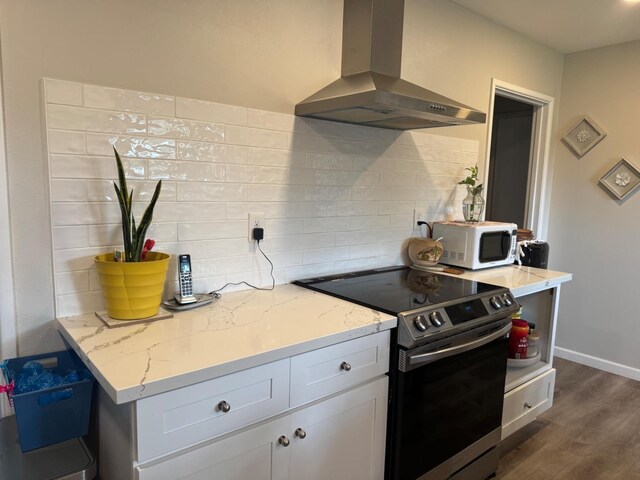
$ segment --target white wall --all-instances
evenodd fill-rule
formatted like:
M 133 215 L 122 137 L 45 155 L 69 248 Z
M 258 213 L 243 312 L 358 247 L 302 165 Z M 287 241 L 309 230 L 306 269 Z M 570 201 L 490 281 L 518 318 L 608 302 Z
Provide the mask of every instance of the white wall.
M 179 2 L 172 0 L 149 0 L 94 2 L 75 0 L 56 2 L 1 0 L 0 25 L 7 132 L 8 172 L 15 274 L 16 307 L 22 355 L 54 348 L 51 321 L 54 315 L 53 275 L 46 167 L 41 130 L 41 101 L 39 82 L 44 77 L 198 99 L 280 113 L 292 114 L 295 103 L 339 76 L 342 0 L 280 0 L 276 2 L 205 0 Z M 408 0 L 405 9 L 405 30 L 403 74 L 407 80 L 419 83 L 474 107 L 487 111 L 492 77 L 558 98 L 560 90 L 562 55 L 492 23 L 447 0 Z M 485 151 L 486 125 L 437 129 L 436 134 L 478 141 L 481 153 Z
M 558 269 L 574 273 L 573 281 L 564 288 L 560 307 L 557 338 L 560 355 L 640 379 L 640 358 L 638 347 L 640 324 L 638 320 L 638 272 L 640 265 L 640 193 L 623 202 L 616 201 L 598 184 L 598 180 L 623 157 L 640 168 L 640 145 L 638 141 L 638 112 L 640 104 L 640 41 L 626 44 L 566 55 L 558 128 L 550 226 L 550 262 Z M 607 136 L 581 159 L 576 158 L 560 140 L 586 113 L 607 132 Z

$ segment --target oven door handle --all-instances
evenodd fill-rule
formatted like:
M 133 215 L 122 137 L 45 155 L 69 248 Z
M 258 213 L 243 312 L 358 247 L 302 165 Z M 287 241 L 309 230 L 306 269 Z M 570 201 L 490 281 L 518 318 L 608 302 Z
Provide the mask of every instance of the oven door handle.
M 436 351 L 427 353 L 408 356 L 408 364 L 412 366 L 433 362 L 437 360 L 451 356 L 477 348 L 487 344 L 505 335 L 510 332 L 512 325 L 509 323 L 502 328 L 484 337 L 462 344 Z

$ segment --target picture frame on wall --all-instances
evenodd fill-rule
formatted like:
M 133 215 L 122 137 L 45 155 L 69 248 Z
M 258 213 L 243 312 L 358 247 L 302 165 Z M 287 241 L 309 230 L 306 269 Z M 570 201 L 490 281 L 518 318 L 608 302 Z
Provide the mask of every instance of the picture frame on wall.
M 611 169 L 600 178 L 599 183 L 618 200 L 625 200 L 640 187 L 640 170 L 625 158 L 622 158 L 619 162 L 614 165 Z
M 582 157 L 606 137 L 606 132 L 592 119 L 586 114 L 578 123 L 574 125 L 562 139 L 563 141 L 578 158 Z

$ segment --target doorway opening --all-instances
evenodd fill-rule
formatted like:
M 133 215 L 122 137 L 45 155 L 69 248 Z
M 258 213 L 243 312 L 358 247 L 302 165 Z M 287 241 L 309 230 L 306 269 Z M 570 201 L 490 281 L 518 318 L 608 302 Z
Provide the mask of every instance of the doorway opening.
M 485 219 L 517 223 L 518 227 L 532 229 L 537 239 L 546 239 L 548 216 L 550 183 L 549 160 L 553 98 L 546 95 L 494 79 L 492 85 L 487 146 L 487 164 L 485 170 L 486 199 L 487 203 Z
M 531 148 L 531 139 L 533 116 L 533 106 L 513 99 L 496 95 L 494 101 L 492 133 L 487 189 L 486 220 L 514 223 L 521 227 L 525 224 L 525 216 Z

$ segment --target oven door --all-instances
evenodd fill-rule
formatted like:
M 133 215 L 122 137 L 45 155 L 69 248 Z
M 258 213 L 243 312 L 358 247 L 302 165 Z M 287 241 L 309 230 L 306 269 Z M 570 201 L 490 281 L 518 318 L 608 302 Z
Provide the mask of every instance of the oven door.
M 451 476 L 497 445 L 500 435 L 508 351 L 506 334 L 510 328 L 510 322 L 503 321 L 489 333 L 469 334 L 461 341 L 424 354 L 425 346 L 403 352 L 400 367 L 408 371 L 393 370 L 390 400 L 387 463 L 387 478 L 405 480 L 421 478 L 442 480 Z M 486 477 L 495 471 L 495 466 L 487 466 L 487 460 L 476 462 L 489 470 Z M 497 464 L 497 449 L 490 455 Z M 472 478 L 486 478 L 475 473 Z

